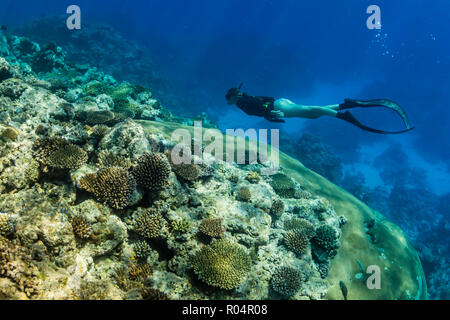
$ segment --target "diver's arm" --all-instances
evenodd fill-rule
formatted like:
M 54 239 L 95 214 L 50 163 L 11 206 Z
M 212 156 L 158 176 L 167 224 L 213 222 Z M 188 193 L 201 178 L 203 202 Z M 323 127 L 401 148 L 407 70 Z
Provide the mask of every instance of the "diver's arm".
M 276 110 L 272 110 L 268 115 L 264 116 L 265 119 L 271 122 L 285 123 L 285 120 L 281 119 L 284 117 L 284 113 L 280 111 Z
M 276 123 L 285 123 L 286 121 L 282 119 L 268 119 L 266 118 L 268 121 Z

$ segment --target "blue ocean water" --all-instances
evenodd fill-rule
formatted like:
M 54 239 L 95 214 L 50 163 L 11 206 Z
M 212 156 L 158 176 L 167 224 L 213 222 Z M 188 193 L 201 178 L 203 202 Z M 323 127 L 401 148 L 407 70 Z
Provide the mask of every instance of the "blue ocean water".
M 167 107 L 175 112 L 192 116 L 204 112 L 222 128 L 281 128 L 282 147 L 304 162 L 308 162 L 307 149 L 297 149 L 305 131 L 318 137 L 329 158 L 337 165 L 321 173 L 385 214 L 408 232 L 420 253 L 424 247 L 447 262 L 450 255 L 448 248 L 450 205 L 450 111 L 448 103 L 450 99 L 450 29 L 448 22 L 450 4 L 447 0 L 375 1 L 350 0 L 343 2 L 334 1 L 260 0 L 182 1 L 178 0 L 122 1 L 118 0 L 74 1 L 46 0 L 24 1 L 2 0 L 0 4 L 0 23 L 13 30 L 32 20 L 51 15 L 66 15 L 67 5 L 80 5 L 83 23 L 102 23 L 111 25 L 125 37 L 145 48 L 144 54 L 151 56 L 173 85 L 170 93 L 177 99 L 171 99 Z M 373 135 L 336 119 L 324 118 L 313 120 L 289 119 L 286 124 L 272 124 L 261 118 L 248 116 L 234 106 L 227 106 L 224 96 L 227 90 L 242 83 L 249 94 L 288 98 L 298 103 L 316 105 L 340 103 L 346 98 L 370 99 L 389 98 L 403 106 L 416 130 L 397 136 Z M 363 122 L 384 129 L 401 129 L 402 124 L 396 115 L 382 109 L 354 111 Z M 365 24 L 369 16 L 365 10 L 374 3 L 381 8 L 381 29 L 369 30 Z M 447 269 L 444 288 L 432 293 L 438 298 L 449 298 Z M 424 263 L 427 273 L 431 275 L 442 271 L 435 265 Z M 417 225 L 425 223 L 424 232 L 417 234 Z M 145 75 L 153 70 L 140 70 Z M 159 99 L 165 100 L 163 91 Z

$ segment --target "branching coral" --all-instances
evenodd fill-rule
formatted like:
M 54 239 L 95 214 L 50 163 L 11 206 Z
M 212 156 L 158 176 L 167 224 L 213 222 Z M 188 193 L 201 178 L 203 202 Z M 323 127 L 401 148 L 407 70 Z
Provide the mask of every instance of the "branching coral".
M 91 225 L 84 216 L 80 215 L 76 215 L 72 220 L 72 225 L 73 231 L 76 236 L 81 239 L 88 239 L 92 236 L 93 230 Z
M 202 233 L 209 236 L 214 238 L 218 238 L 222 237 L 225 231 L 225 229 L 221 222 L 223 222 L 222 218 L 207 218 L 203 220 L 202 221 L 199 228 Z
M 147 90 L 147 89 L 139 85 L 133 85 L 128 83 L 124 83 L 119 86 L 111 89 L 107 94 L 110 95 L 114 102 L 116 109 L 120 110 L 129 109 L 130 107 L 130 103 L 128 98 L 136 98 L 138 94 L 143 92 Z
M 87 153 L 82 149 L 75 145 L 69 144 L 57 150 L 49 155 L 47 159 L 47 165 L 54 168 L 61 169 L 76 169 L 80 167 L 87 162 L 88 158 Z
M 157 289 L 146 287 L 144 287 L 141 291 L 142 298 L 145 300 L 170 300 L 169 296 L 165 293 Z
M 158 237 L 161 233 L 162 228 L 164 227 L 165 221 L 159 212 L 155 209 L 150 208 L 141 213 L 136 219 L 134 228 L 135 232 L 142 236 L 146 238 L 153 238 Z
M 165 155 L 161 153 L 153 153 L 151 154 L 146 154 L 140 157 L 137 164 L 133 169 L 132 172 L 137 181 L 138 185 L 151 190 L 160 189 L 166 185 L 171 171 L 170 163 Z
M 292 251 L 297 254 L 301 255 L 305 253 L 307 249 L 309 244 L 309 240 L 307 235 L 303 232 L 299 230 L 291 230 L 293 231 L 289 231 L 285 234 L 284 241 L 287 247 Z
M 280 196 L 286 198 L 294 198 L 296 194 L 296 187 L 292 180 L 287 176 L 281 173 L 277 173 L 271 177 L 272 179 L 270 183 L 270 184 L 276 193 Z
M 214 240 L 212 244 L 204 247 L 199 251 L 195 255 L 192 259 L 193 271 L 198 275 L 199 279 L 212 286 L 230 290 L 239 286 L 245 278 L 248 271 L 251 265 L 251 259 L 245 248 L 228 240 L 221 239 L 219 240 Z
M 277 217 L 279 217 L 284 213 L 285 207 L 283 200 L 277 199 L 273 201 L 272 204 L 271 208 L 270 213 L 276 216 Z
M 188 219 L 178 219 L 176 220 L 172 220 L 170 224 L 172 231 L 181 232 L 181 233 L 185 233 L 189 231 L 191 227 L 191 224 Z
M 108 281 L 104 280 L 105 279 L 99 280 L 91 280 L 82 279 L 80 282 L 80 286 L 78 292 L 75 293 L 75 298 L 81 300 L 106 300 L 108 296 L 107 292 L 109 286 Z
M 132 165 L 132 162 L 127 158 L 123 156 L 115 154 L 111 152 L 105 151 L 103 151 L 98 154 L 98 162 L 100 166 L 104 168 L 113 167 L 120 167 L 125 169 L 129 169 Z
M 129 271 L 129 275 L 132 280 L 144 280 L 149 277 L 152 273 L 152 269 L 148 263 L 135 263 L 130 266 Z
M 111 274 L 112 278 L 119 288 L 121 289 L 125 292 L 127 292 L 138 289 L 139 291 L 143 289 L 143 285 L 142 282 L 136 280 L 132 280 L 129 273 L 129 269 L 127 266 L 123 265 L 116 269 L 114 273 Z
M 139 85 L 133 85 L 126 83 L 124 83 L 117 87 L 114 87 L 108 84 L 96 81 L 93 81 L 86 86 L 85 95 L 96 96 L 103 94 L 109 95 L 112 99 L 116 110 L 125 111 L 130 111 L 138 113 L 134 111 L 139 111 L 136 104 L 131 102 L 129 98 L 137 99 L 137 95 L 143 92 L 149 90 Z
M 102 138 L 103 137 L 108 133 L 109 129 L 109 127 L 105 125 L 97 125 L 93 127 L 90 132 L 90 137 L 92 137 L 98 139 Z
M 272 289 L 276 292 L 284 296 L 289 297 L 293 296 L 300 290 L 302 283 L 302 275 L 300 271 L 291 267 L 283 266 L 276 269 L 276 270 L 272 276 L 270 284 Z
M 15 224 L 13 219 L 11 216 L 11 215 L 4 213 L 0 213 L 0 236 L 7 236 L 11 234 L 15 231 Z
M 0 274 L 2 274 L 5 272 L 2 267 L 7 265 L 6 264 L 11 260 L 11 252 L 13 248 L 8 240 L 4 238 L 0 235 Z
M 172 163 L 172 168 L 176 175 L 184 180 L 189 181 L 194 181 L 198 179 L 201 175 L 202 171 L 199 165 L 193 163 L 191 164 L 186 164 L 182 163 L 177 165 L 173 164 Z
M 0 236 L 0 276 L 9 278 L 18 285 L 19 289 L 29 297 L 37 293 L 37 288 L 39 284 L 39 280 L 37 276 L 38 271 L 35 267 L 29 264 L 30 258 L 27 248 L 23 247 L 19 247 L 7 239 Z
M 102 202 L 115 209 L 122 209 L 129 205 L 136 185 L 134 178 L 127 170 L 119 167 L 113 167 L 107 168 L 101 170 L 97 173 L 87 175 L 80 180 L 80 185 L 82 189 L 94 194 L 97 199 Z
M 332 227 L 328 225 L 322 225 L 316 229 L 316 234 L 313 240 L 316 244 L 324 249 L 329 252 L 338 248 L 339 247 L 339 243 L 337 231 Z
M 298 230 L 303 233 L 310 239 L 315 236 L 315 228 L 308 220 L 300 218 L 292 218 L 292 219 L 285 221 L 284 225 L 285 229 L 290 231 L 293 230 Z
M 38 161 L 44 165 L 60 169 L 77 169 L 87 162 L 88 158 L 87 153 L 79 147 L 70 143 L 66 140 L 58 137 L 53 138 L 39 139 L 35 142 L 34 148 L 36 149 L 36 157 Z
M 247 175 L 246 178 L 249 182 L 255 184 L 259 183 L 260 179 L 260 177 L 258 173 L 254 171 L 250 171 Z
M 140 240 L 134 244 L 134 253 L 136 258 L 139 259 L 145 260 L 150 254 L 152 252 L 152 248 L 150 246 L 146 241 Z
M 107 94 L 111 92 L 112 88 L 109 84 L 97 81 L 93 81 L 86 85 L 85 91 L 85 95 L 93 96 L 97 96 L 103 94 Z
M 245 202 L 249 202 L 251 199 L 251 192 L 249 188 L 247 187 L 243 187 L 239 189 L 238 192 L 237 196 L 238 200 L 244 201 Z
M 318 263 L 317 268 L 317 269 L 322 279 L 324 279 L 328 276 L 329 270 L 329 263 L 327 259 L 326 261 L 325 261 Z

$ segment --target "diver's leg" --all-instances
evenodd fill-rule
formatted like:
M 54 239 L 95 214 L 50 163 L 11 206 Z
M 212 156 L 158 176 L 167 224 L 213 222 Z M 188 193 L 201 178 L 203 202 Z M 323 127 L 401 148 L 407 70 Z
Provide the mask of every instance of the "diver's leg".
M 335 104 L 331 105 L 328 105 L 323 107 L 329 108 L 333 110 L 338 111 L 340 110 L 340 104 Z
M 339 109 L 339 105 L 321 106 L 306 106 L 297 104 L 287 99 L 279 99 L 274 102 L 274 107 L 275 111 L 281 111 L 286 118 L 297 117 L 315 119 L 324 116 L 336 117 Z

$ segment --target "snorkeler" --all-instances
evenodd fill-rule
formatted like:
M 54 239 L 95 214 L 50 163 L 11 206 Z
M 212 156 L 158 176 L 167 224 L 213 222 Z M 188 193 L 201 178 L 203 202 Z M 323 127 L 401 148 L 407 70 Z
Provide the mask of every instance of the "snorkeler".
M 410 125 L 407 114 L 399 105 L 392 101 L 386 99 L 368 100 L 362 100 L 344 99 L 345 103 L 325 106 L 308 106 L 297 104 L 287 99 L 282 98 L 277 100 L 273 97 L 257 96 L 251 96 L 240 91 L 243 84 L 241 83 L 239 87 L 230 89 L 226 95 L 226 99 L 229 105 L 235 104 L 248 115 L 260 116 L 271 122 L 286 122 L 281 118 L 293 118 L 297 117 L 302 118 L 315 119 L 324 116 L 334 117 L 350 123 L 364 130 L 381 134 L 397 134 L 407 132 L 413 129 Z M 406 129 L 399 131 L 385 131 L 372 128 L 364 125 L 358 121 L 348 109 L 370 107 L 383 107 L 388 108 L 397 112 L 404 122 Z

